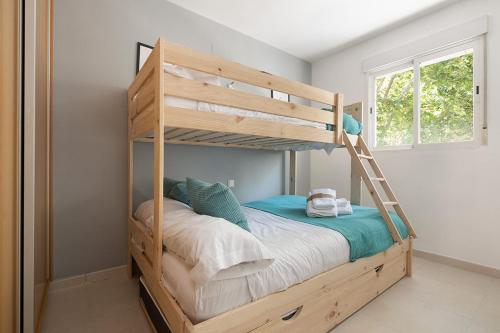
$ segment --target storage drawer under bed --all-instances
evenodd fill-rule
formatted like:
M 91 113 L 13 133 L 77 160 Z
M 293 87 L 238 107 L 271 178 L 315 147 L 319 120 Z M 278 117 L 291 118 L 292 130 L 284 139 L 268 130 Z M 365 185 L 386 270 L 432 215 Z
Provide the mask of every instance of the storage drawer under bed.
M 251 332 L 325 332 L 337 325 L 394 284 L 407 274 L 407 253 L 405 252 L 399 256 L 363 274 L 348 280 L 336 286 L 325 286 L 306 300 L 298 307 L 291 309 L 280 317 L 272 320 Z

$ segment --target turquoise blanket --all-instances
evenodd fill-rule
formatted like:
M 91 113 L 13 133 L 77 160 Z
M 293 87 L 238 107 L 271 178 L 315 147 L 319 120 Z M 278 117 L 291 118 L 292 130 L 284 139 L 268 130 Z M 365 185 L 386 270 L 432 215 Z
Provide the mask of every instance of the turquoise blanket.
M 336 218 L 330 217 L 322 217 L 320 218 L 308 217 L 305 212 L 306 204 L 306 198 L 301 196 L 285 195 L 247 203 L 244 206 L 267 212 L 289 219 L 338 231 L 348 240 L 350 247 L 350 260 L 353 261 L 359 258 L 370 256 L 388 249 L 394 242 L 388 229 L 378 209 L 374 208 L 353 205 L 353 214 L 340 216 Z M 409 235 L 406 227 L 400 218 L 395 213 L 390 214 L 403 239 Z

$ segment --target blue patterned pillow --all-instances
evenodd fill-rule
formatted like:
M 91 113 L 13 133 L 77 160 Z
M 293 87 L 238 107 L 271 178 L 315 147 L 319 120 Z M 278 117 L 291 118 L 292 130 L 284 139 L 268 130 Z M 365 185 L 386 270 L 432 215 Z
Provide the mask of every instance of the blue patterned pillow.
M 163 193 L 164 197 L 168 197 L 169 194 L 173 187 L 177 184 L 181 182 L 182 181 L 172 179 L 167 177 L 164 178 L 163 187 Z
M 250 232 L 246 218 L 237 199 L 228 187 L 221 183 L 210 184 L 194 178 L 187 178 L 187 187 L 189 196 L 193 210 L 197 213 L 222 218 L 230 222 L 235 224 Z
M 165 177 L 163 185 L 163 193 L 164 197 L 167 197 L 184 203 L 190 206 L 190 201 L 187 192 L 187 188 L 186 181 L 181 181 L 172 179 Z

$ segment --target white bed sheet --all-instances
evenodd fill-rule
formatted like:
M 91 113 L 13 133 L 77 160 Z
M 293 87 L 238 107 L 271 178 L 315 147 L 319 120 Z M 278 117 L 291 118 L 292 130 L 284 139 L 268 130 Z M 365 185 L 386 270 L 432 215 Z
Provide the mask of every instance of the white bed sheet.
M 177 300 L 186 314 L 196 323 L 210 318 L 224 312 L 263 297 L 269 294 L 284 290 L 296 284 L 304 281 L 318 274 L 349 261 L 349 246 L 347 240 L 339 233 L 335 231 L 294 221 L 254 209 L 243 207 L 243 211 L 247 217 L 251 231 L 271 252 L 276 260 L 266 269 L 255 274 L 239 278 L 215 281 L 211 281 L 204 285 L 196 287 L 189 275 L 190 267 L 179 258 L 169 253 L 163 253 L 163 269 L 164 283 L 171 293 Z

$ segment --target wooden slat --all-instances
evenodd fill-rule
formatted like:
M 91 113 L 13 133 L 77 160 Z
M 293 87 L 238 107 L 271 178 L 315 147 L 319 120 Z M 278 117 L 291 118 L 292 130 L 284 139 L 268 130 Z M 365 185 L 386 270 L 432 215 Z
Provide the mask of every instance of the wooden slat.
M 151 111 L 145 111 L 142 113 L 132 121 L 132 127 L 130 133 L 131 139 L 134 139 L 143 136 L 154 129 L 154 123 L 155 115 L 151 107 Z
M 199 137 L 198 137 L 193 141 L 198 141 L 202 142 L 205 141 L 209 141 L 212 139 L 214 139 L 222 137 L 227 135 L 227 133 L 223 133 L 217 132 L 207 131 L 210 133 Z
M 170 140 L 166 140 L 165 143 L 170 144 L 188 145 L 201 146 L 217 147 L 232 148 L 248 149 L 265 150 L 275 150 L 277 149 L 263 147 L 256 145 L 255 146 L 249 145 L 240 144 L 220 143 L 203 142 L 193 141 L 188 141 Z
M 179 136 L 174 139 L 178 140 L 195 140 L 200 137 L 209 133 L 210 132 L 204 131 L 199 131 L 197 130 L 190 133 L 187 133 L 183 135 Z
M 235 141 L 250 137 L 250 135 L 234 134 L 230 135 L 228 135 L 224 137 L 221 137 L 216 139 L 210 140 L 210 142 L 217 143 L 234 143 L 234 141 Z
M 334 98 L 334 93 L 299 82 L 294 81 L 283 78 L 245 66 L 241 64 L 223 59 L 216 56 L 199 52 L 171 42 L 164 41 L 165 47 L 163 50 L 166 62 L 219 76 L 265 88 L 287 93 L 296 96 L 331 105 Z
M 262 112 L 270 114 L 296 118 L 311 121 L 323 123 L 333 124 L 333 120 L 330 112 L 303 105 L 286 102 L 233 89 L 212 85 L 198 81 L 183 78 L 167 73 L 164 74 L 165 84 L 165 94 L 169 96 L 174 96 L 194 100 L 223 105 Z
M 174 130 L 164 134 L 164 138 L 167 139 L 174 139 L 181 140 L 178 138 L 186 134 L 190 134 L 196 131 L 197 130 L 190 129 L 178 128 Z
M 363 123 L 363 106 L 362 102 L 358 102 L 356 103 L 344 106 L 343 111 L 344 109 L 344 113 L 350 114 L 352 116 L 358 121 L 361 123 Z
M 244 117 L 207 112 L 202 112 L 195 110 L 172 107 L 168 106 L 164 108 L 166 125 L 172 127 L 187 128 L 219 132 L 266 136 L 271 137 L 294 139 L 299 140 L 332 143 L 333 139 L 332 135 L 330 131 L 303 126 L 299 126 Z
M 153 75 L 150 75 L 146 80 L 143 85 L 138 91 L 136 95 L 132 97 L 133 108 L 132 112 L 130 116 L 133 119 L 136 115 L 142 113 L 143 109 L 152 104 L 154 100 L 154 90 Z
M 337 106 L 335 111 L 334 114 L 334 120 L 333 122 L 335 126 L 335 131 L 332 132 L 334 136 L 334 143 L 338 144 L 342 144 L 343 138 L 343 94 L 339 93 L 335 93 L 335 100 L 333 104 Z

